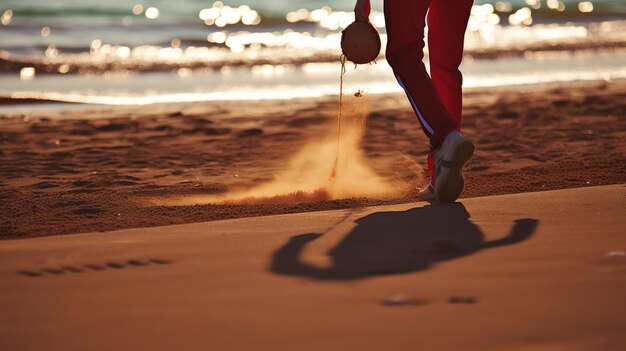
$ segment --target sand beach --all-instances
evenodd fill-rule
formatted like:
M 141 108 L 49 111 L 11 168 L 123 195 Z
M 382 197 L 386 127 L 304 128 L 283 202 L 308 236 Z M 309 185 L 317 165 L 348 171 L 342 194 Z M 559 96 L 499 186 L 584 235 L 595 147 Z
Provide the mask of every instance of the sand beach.
M 0 350 L 353 350 L 625 350 L 626 243 L 626 8 L 620 0 L 476 0 L 471 9 L 460 70 L 463 74 L 463 132 L 475 145 L 475 153 L 464 169 L 465 188 L 456 203 L 420 202 L 419 190 L 428 184 L 427 139 L 382 50 L 372 64 L 347 66 L 342 79 L 343 101 L 340 105 L 340 32 L 354 20 L 353 2 L 294 0 L 289 2 L 247 1 L 106 2 L 61 0 L 47 5 L 35 0 L 5 0 L 0 7 Z M 388 41 L 382 0 L 372 0 L 371 24 L 378 31 L 383 49 Z
M 196 222 L 242 217 L 321 210 L 416 201 L 417 189 L 425 185 L 425 139 L 405 97 L 399 94 L 371 94 L 354 100 L 367 107 L 360 143 L 348 147 L 360 149 L 362 162 L 371 172 L 366 177 L 378 179 L 392 187 L 372 197 L 333 194 L 323 191 L 326 173 L 317 174 L 315 170 L 332 165 L 334 154 L 324 154 L 319 143 L 336 134 L 337 101 L 334 97 L 271 102 L 168 104 L 145 107 L 79 107 L 61 112 L 4 113 L 0 120 L 0 163 L 2 208 L 0 222 L 3 238 L 17 238 Z M 626 153 L 626 83 L 617 81 L 472 90 L 465 93 L 464 132 L 476 142 L 477 152 L 466 170 L 467 186 L 462 196 L 471 197 L 622 183 L 626 181 L 625 157 Z M 283 188 L 250 193 L 246 201 L 223 202 L 247 191 L 278 182 L 288 182 Z M 313 180 L 313 188 L 296 179 Z

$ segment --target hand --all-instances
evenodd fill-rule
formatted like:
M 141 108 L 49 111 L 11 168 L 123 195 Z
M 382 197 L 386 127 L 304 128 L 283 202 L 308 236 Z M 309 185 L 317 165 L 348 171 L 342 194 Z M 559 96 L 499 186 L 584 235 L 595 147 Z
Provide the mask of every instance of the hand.
M 369 22 L 369 16 L 371 7 L 370 6 L 370 1 L 368 0 L 357 0 L 356 3 L 354 10 L 355 14 L 355 21 L 364 22 Z

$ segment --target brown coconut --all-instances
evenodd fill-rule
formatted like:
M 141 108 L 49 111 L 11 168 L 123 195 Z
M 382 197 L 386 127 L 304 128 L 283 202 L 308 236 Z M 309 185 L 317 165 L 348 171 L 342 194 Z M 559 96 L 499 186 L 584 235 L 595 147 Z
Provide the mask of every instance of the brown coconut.
M 355 21 L 342 31 L 341 44 L 342 51 L 346 58 L 356 64 L 363 64 L 371 62 L 376 59 L 380 52 L 381 44 L 379 35 L 375 28 L 368 22 L 363 22 Z

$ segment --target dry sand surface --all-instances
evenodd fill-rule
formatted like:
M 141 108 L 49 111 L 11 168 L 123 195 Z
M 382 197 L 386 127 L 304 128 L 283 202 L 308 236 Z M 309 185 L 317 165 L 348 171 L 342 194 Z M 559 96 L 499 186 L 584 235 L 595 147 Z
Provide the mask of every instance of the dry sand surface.
M 400 95 L 371 95 L 352 99 L 359 102 L 359 111 L 347 113 L 352 135 L 345 146 L 343 173 L 343 186 L 329 183 L 328 177 L 334 161 L 332 141 L 336 132 L 337 100 L 333 98 L 285 101 L 231 102 L 130 107 L 95 107 L 75 108 L 62 112 L 41 110 L 27 114 L 5 113 L 0 118 L 0 237 L 5 239 L 206 221 L 231 218 L 354 207 L 415 201 L 417 188 L 425 184 L 424 160 L 427 150 L 426 141 L 405 97 Z M 621 183 L 626 181 L 626 84 L 622 81 L 613 82 L 524 87 L 469 91 L 465 94 L 464 133 L 476 142 L 477 150 L 466 171 L 466 197 Z M 339 189 L 352 189 L 343 193 Z
M 127 229 L 115 232 L 67 235 L 0 242 L 0 350 L 403 350 L 622 351 L 626 349 L 626 240 L 623 229 L 626 225 L 626 186 L 622 185 L 605 186 L 465 199 L 453 204 L 418 203 L 237 219 L 152 228 Z

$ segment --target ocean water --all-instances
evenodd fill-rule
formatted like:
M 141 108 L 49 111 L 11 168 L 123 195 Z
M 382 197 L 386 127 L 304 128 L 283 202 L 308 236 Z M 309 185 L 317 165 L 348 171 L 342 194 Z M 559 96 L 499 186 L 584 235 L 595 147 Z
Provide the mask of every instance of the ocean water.
M 104 43 L 134 47 L 141 45 L 168 45 L 175 39 L 190 43 L 204 42 L 210 33 L 220 31 L 236 32 L 241 31 L 264 32 L 283 31 L 287 29 L 320 35 L 337 30 L 328 19 L 326 27 L 305 20 L 292 23 L 288 22 L 288 14 L 303 9 L 312 10 L 330 7 L 339 21 L 344 21 L 342 12 L 351 12 L 354 1 L 280 0 L 269 1 L 253 0 L 226 0 L 223 5 L 236 9 L 244 5 L 259 15 L 259 22 L 254 25 L 245 25 L 241 21 L 223 26 L 200 19 L 201 10 L 214 7 L 215 3 L 203 0 L 179 0 L 175 1 L 161 0 L 124 0 L 106 1 L 84 0 L 3 0 L 0 6 L 2 21 L 0 28 L 0 49 L 14 53 L 27 54 L 40 53 L 51 45 L 62 51 L 74 52 L 89 49 L 93 40 L 100 40 Z M 531 9 L 534 24 L 541 23 L 589 22 L 604 19 L 626 18 L 626 0 L 600 0 L 590 1 L 568 0 L 512 0 L 506 1 L 476 0 L 475 5 L 491 4 L 502 11 L 494 11 L 500 18 L 499 25 L 508 25 L 508 16 L 523 8 Z M 382 11 L 382 0 L 373 0 L 372 4 L 374 11 Z M 586 13 L 580 3 L 591 4 L 591 8 L 586 8 Z
M 12 99 L 38 98 L 54 100 L 114 104 L 136 104 L 162 102 L 281 98 L 335 94 L 340 31 L 353 21 L 353 1 L 279 0 L 272 1 L 130 0 L 101 1 L 87 0 L 3 0 L 0 7 L 0 97 Z M 466 35 L 466 57 L 463 67 L 467 87 L 542 83 L 551 81 L 621 79 L 626 77 L 626 0 L 510 0 L 506 1 L 476 0 Z M 348 84 L 359 84 L 372 92 L 399 91 L 382 55 L 377 65 L 361 67 Z M 374 0 L 371 21 L 378 28 L 384 45 L 386 39 L 381 0 Z

